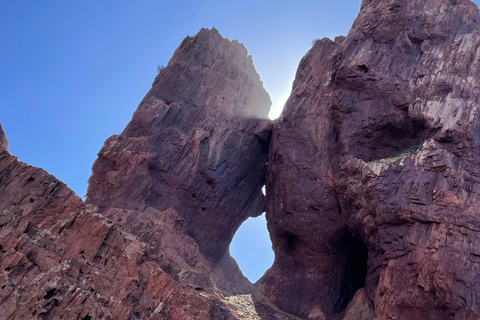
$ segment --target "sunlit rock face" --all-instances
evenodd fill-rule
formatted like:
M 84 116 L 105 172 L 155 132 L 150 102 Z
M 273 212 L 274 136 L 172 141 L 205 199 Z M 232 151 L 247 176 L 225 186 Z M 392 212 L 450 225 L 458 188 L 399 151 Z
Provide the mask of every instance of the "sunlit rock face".
M 480 315 L 479 237 L 480 217 L 479 184 L 480 180 L 479 115 L 480 38 L 478 5 L 466 0 L 398 1 L 365 0 L 348 36 L 317 41 L 301 61 L 291 95 L 282 116 L 275 124 L 270 148 L 267 178 L 267 219 L 276 257 L 274 265 L 258 283 L 257 289 L 283 310 L 307 319 L 341 319 L 347 310 L 365 310 L 365 317 L 380 319 L 478 319 Z M 354 295 L 362 287 L 371 303 Z
M 207 266 L 214 269 L 212 276 L 220 289 L 229 294 L 250 291 L 250 283 L 240 272 L 236 263 L 229 255 L 228 249 L 236 229 L 249 217 L 255 217 L 265 211 L 265 198 L 261 190 L 264 184 L 268 146 L 272 123 L 267 118 L 271 102 L 244 46 L 236 41 L 230 41 L 221 37 L 217 30 L 202 29 L 195 37 L 187 37 L 175 52 L 168 64 L 158 75 L 124 131 L 107 139 L 93 167 L 88 189 L 86 202 L 98 206 L 101 213 L 150 245 L 152 254 L 161 257 L 163 253 L 158 246 L 163 240 L 151 228 L 164 210 L 175 210 L 187 235 L 193 239 L 202 255 L 207 259 Z M 198 270 L 200 264 L 194 259 L 181 268 L 185 277 L 193 277 L 203 288 L 205 270 Z

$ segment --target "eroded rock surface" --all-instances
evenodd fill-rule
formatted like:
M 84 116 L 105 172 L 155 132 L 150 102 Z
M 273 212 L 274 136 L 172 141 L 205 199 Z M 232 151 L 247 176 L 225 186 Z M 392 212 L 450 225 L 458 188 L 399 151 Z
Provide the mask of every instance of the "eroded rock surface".
M 479 169 L 479 92 L 480 48 L 479 15 L 477 5 L 469 1 L 364 0 L 359 14 L 348 36 L 317 41 L 300 63 L 291 95 L 281 118 L 275 125 L 270 149 L 267 182 L 267 219 L 276 257 L 274 265 L 259 282 L 257 289 L 283 310 L 308 319 L 341 319 L 347 310 L 346 318 L 350 320 L 358 298 L 352 300 L 357 290 L 363 287 L 372 304 L 359 303 L 358 309 L 374 307 L 375 319 L 478 319 L 480 315 L 480 287 L 478 243 L 480 238 Z M 350 300 L 353 305 L 346 310 Z
M 348 36 L 318 40 L 300 62 L 292 92 L 281 118 L 273 125 L 265 119 L 271 102 L 243 45 L 223 39 L 216 30 L 203 29 L 194 37 L 187 37 L 158 76 L 122 134 L 107 139 L 92 170 L 86 204 L 62 183 L 41 169 L 30 167 L 10 155 L 4 131 L 0 132 L 0 319 L 154 319 L 379 320 L 438 319 L 471 320 L 480 318 L 480 135 L 479 124 L 480 16 L 477 6 L 468 0 L 365 0 Z M 272 268 L 252 287 L 227 251 L 232 238 L 240 223 L 266 209 L 262 192 L 268 155 L 266 219 L 276 257 Z
M 145 253 L 147 244 L 141 242 L 134 236 L 121 230 L 93 210 L 93 206 L 87 206 L 64 184 L 41 169 L 26 165 L 4 150 L 0 155 L 0 271 L 0 319 L 180 319 L 223 319 L 226 308 L 221 296 L 197 291 L 174 280 L 150 257 Z M 236 318 L 232 311 L 231 316 Z
M 243 276 L 236 263 L 229 255 L 228 246 L 238 226 L 250 216 L 257 216 L 265 210 L 265 201 L 261 189 L 264 184 L 267 153 L 272 124 L 265 118 L 270 108 L 270 100 L 243 45 L 222 38 L 216 30 L 202 29 L 196 37 L 186 37 L 166 68 L 161 71 L 124 132 L 107 140 L 94 165 L 86 204 L 61 182 L 41 169 L 32 167 L 20 162 L 8 152 L 6 136 L 0 126 L 0 310 L 0 319 L 249 319 L 266 319 L 287 320 L 296 319 L 267 302 L 267 306 L 252 300 L 250 282 Z
M 165 254 L 158 245 L 163 240 L 151 228 L 160 217 L 160 212 L 171 209 L 175 210 L 186 235 L 192 238 L 207 261 L 184 261 L 189 268 L 179 268 L 202 283 L 207 279 L 199 279 L 209 267 L 216 284 L 225 294 L 248 293 L 251 286 L 229 254 L 228 247 L 238 227 L 249 217 L 255 217 L 265 211 L 265 198 L 261 190 L 264 184 L 268 146 L 272 123 L 267 118 L 271 102 L 244 46 L 236 41 L 230 41 L 221 37 L 216 29 L 203 29 L 194 37 L 187 37 L 176 51 L 166 67 L 157 76 L 151 88 L 135 112 L 131 121 L 120 135 L 115 135 L 107 139 L 93 167 L 88 189 L 86 202 L 98 206 L 101 213 L 151 245 L 152 254 L 159 255 Z

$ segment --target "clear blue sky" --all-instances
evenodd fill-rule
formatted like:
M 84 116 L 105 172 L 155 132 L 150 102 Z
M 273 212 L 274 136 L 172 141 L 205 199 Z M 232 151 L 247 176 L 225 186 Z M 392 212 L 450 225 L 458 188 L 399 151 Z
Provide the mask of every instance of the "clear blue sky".
M 43 168 L 66 183 L 80 196 L 84 195 L 92 164 L 105 139 L 112 134 L 121 132 L 156 75 L 156 66 L 167 62 L 184 37 L 196 34 L 201 27 L 216 27 L 224 37 L 241 41 L 252 55 L 255 65 L 274 104 L 282 103 L 288 95 L 297 65 L 310 46 L 313 39 L 346 35 L 360 7 L 360 0 L 275 1 L 271 0 L 219 1 L 84 0 L 80 1 L 58 0 L 41 1 L 35 0 L 0 1 L 0 61 L 2 69 L 0 80 L 0 120 L 7 135 L 10 151 L 29 164 Z M 264 220 L 257 218 L 243 225 L 230 249 L 246 275 L 254 281 L 261 275 L 273 260 Z

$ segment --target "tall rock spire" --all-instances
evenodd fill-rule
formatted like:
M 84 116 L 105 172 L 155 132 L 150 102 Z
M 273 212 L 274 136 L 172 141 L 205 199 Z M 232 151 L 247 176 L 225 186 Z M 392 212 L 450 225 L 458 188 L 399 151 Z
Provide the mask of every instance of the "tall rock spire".
M 222 38 L 216 29 L 202 29 L 196 36 L 185 38 L 166 66 L 158 75 L 122 134 L 107 139 L 93 167 L 87 194 L 87 203 L 96 205 L 104 215 L 138 230 L 131 232 L 141 237 L 156 237 L 131 221 L 147 210 L 159 213 L 171 209 L 175 210 L 184 223 L 187 233 L 198 243 L 200 250 L 209 260 L 213 268 L 225 269 L 224 276 L 231 279 L 227 281 L 222 280 L 216 285 L 229 292 L 246 292 L 250 284 L 243 277 L 227 251 L 236 229 L 249 217 L 255 217 L 265 211 L 265 199 L 261 190 L 263 186 L 271 124 L 267 117 L 271 102 L 255 69 L 251 58 L 242 44 Z M 235 284 L 226 289 L 222 283 L 229 281 Z M 155 215 L 150 214 L 150 219 L 155 220 Z M 159 250 L 152 245 L 152 251 Z
M 0 319 L 64 318 L 69 319 L 229 319 L 236 320 L 245 319 L 245 314 L 294 319 L 272 307 L 264 306 L 257 312 L 249 295 L 252 287 L 229 254 L 228 246 L 238 226 L 249 217 L 261 214 L 266 206 L 261 189 L 264 184 L 267 152 L 272 123 L 266 117 L 271 102 L 243 45 L 222 38 L 216 30 L 202 29 L 197 36 L 185 39 L 168 64 L 156 78 L 152 87 L 122 134 L 108 138 L 94 163 L 86 204 L 64 184 L 41 169 L 29 166 L 6 152 L 6 137 L 0 127 L 0 288 Z

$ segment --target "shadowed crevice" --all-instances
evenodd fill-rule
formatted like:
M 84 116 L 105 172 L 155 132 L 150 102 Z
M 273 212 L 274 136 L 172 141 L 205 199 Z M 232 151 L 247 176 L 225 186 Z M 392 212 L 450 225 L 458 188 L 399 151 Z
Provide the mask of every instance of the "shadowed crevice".
M 345 251 L 345 256 L 346 262 L 344 267 L 343 278 L 339 297 L 335 304 L 335 312 L 341 312 L 346 308 L 358 289 L 365 287 L 365 283 L 367 272 L 368 249 L 362 240 L 356 238 L 348 231 L 346 229 L 340 241 L 340 245 Z

